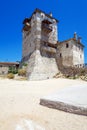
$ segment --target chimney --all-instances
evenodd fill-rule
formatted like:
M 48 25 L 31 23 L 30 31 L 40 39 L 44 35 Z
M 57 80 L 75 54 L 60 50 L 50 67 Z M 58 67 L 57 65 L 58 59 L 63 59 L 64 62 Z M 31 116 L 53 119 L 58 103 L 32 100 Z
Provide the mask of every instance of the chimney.
M 78 38 L 78 43 L 81 43 L 81 39 L 83 38 L 79 37 Z
M 49 14 L 52 18 L 52 12 L 51 12 Z
M 76 41 L 77 39 L 77 34 L 78 33 L 74 32 L 74 37 Z

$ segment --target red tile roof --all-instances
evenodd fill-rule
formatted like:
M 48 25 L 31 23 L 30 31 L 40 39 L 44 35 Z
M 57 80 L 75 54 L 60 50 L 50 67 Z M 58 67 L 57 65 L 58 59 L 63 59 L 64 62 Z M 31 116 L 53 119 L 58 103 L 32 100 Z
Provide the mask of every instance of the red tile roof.
M 17 62 L 0 62 L 0 65 L 19 65 L 19 63 Z

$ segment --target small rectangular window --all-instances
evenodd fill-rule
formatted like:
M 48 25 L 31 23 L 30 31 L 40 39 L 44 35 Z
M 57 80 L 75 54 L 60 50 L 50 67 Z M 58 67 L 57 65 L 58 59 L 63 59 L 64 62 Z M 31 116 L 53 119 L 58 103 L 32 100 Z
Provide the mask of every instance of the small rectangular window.
M 2 75 L 3 74 L 6 72 L 2 71 Z
M 66 48 L 69 48 L 69 45 L 70 44 L 66 43 Z
M 61 59 L 62 55 L 60 52 L 60 57 Z

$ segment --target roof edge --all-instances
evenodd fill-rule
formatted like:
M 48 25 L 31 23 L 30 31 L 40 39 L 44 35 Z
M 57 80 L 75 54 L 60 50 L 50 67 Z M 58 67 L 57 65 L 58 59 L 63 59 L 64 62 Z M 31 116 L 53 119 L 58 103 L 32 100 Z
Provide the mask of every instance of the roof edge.
M 8 64 L 19 65 L 21 63 L 17 62 L 0 62 L 0 64 Z
M 66 40 L 60 42 L 60 43 L 67 42 L 72 40 L 75 41 L 82 46 L 85 47 L 82 43 L 78 43 L 78 39 L 77 41 L 75 38 L 71 38 Z
M 57 20 L 55 21 L 58 22 L 60 21 L 46 13 L 44 13 L 46 12 L 41 10 L 37 8 L 36 8 L 33 14 L 37 12 L 41 12 L 45 14 L 47 16 L 52 19 L 53 19 Z
M 36 8 L 32 14 L 29 18 L 25 18 L 23 21 L 23 25 L 26 19 L 31 20 L 31 19 L 34 13 L 35 14 L 36 12 L 40 12 L 41 13 L 42 12 L 43 13 L 48 17 L 52 19 L 55 19 L 58 24 L 59 21 L 55 18 L 53 17 L 41 10 L 37 8 Z

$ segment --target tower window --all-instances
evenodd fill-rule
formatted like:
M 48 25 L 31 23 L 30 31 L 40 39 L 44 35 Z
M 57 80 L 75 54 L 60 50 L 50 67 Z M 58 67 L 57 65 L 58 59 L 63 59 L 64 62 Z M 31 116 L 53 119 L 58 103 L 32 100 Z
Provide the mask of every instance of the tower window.
M 60 59 L 62 57 L 62 53 L 60 53 Z
M 69 45 L 70 44 L 66 43 L 66 48 L 69 48 Z
M 79 49 L 80 51 L 80 47 L 79 45 Z

